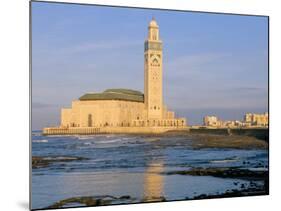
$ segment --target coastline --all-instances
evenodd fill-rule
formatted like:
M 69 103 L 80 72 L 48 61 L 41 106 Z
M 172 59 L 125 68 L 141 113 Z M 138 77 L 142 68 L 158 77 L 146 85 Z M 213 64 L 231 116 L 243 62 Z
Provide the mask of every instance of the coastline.
M 46 136 L 59 135 L 65 136 L 72 135 L 89 135 L 110 134 L 114 134 L 119 135 L 117 134 L 130 135 L 146 135 L 153 136 L 172 135 L 181 136 L 186 135 L 191 137 L 195 137 L 197 136 L 201 137 L 205 135 L 208 136 L 216 135 L 221 136 L 241 136 L 254 137 L 258 139 L 263 140 L 267 142 L 269 141 L 269 128 L 200 128 L 180 127 L 176 128 L 170 127 L 105 127 L 103 128 L 44 128 L 42 131 L 42 135 Z
M 32 172 L 35 180 L 33 185 L 35 193 L 40 190 L 41 184 L 47 185 L 49 189 L 58 191 L 61 187 L 57 187 L 53 184 L 58 184 L 66 179 L 71 185 L 64 190 L 72 194 L 55 194 L 51 198 L 39 198 L 37 203 L 32 206 L 38 209 L 109 205 L 118 204 L 144 203 L 166 201 L 204 199 L 258 195 L 268 195 L 268 164 L 267 160 L 268 144 L 266 140 L 259 139 L 254 136 L 205 133 L 198 133 L 183 131 L 171 131 L 159 134 L 116 134 L 82 135 L 68 135 L 42 136 L 40 131 L 36 131 L 33 144 L 34 153 L 32 159 Z M 188 188 L 193 183 L 198 185 L 192 189 Z M 106 187 L 118 190 L 108 192 Z M 101 179 L 109 182 L 105 184 L 100 183 Z M 172 189 L 180 190 L 176 195 Z M 209 182 L 218 186 L 208 186 Z M 143 187 L 145 191 L 137 191 Z M 165 187 L 171 187 L 161 191 Z M 174 156 L 175 152 L 179 156 Z M 118 183 L 113 182 L 118 179 Z M 178 187 L 186 187 L 181 189 Z

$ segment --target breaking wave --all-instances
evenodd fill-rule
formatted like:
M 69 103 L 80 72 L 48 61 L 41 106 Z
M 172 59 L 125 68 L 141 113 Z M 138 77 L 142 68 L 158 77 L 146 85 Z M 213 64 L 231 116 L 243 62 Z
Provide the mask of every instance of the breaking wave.
M 211 163 L 224 163 L 235 162 L 238 160 L 236 159 L 226 159 L 222 160 L 213 160 L 209 162 Z
M 32 140 L 33 143 L 48 143 L 48 140 L 44 139 L 42 140 Z
M 114 143 L 122 141 L 122 139 L 113 139 L 109 140 L 98 141 L 95 143 L 105 144 L 110 143 Z
M 68 161 L 75 160 L 79 160 L 83 159 L 81 157 L 77 157 L 63 156 L 56 156 L 52 157 L 45 157 L 41 158 L 44 160 L 55 161 L 65 161 L 70 160 Z

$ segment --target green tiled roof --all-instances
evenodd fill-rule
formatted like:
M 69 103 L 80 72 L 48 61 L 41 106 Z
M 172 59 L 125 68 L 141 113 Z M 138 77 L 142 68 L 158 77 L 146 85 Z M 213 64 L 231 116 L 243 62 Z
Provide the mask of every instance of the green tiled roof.
M 118 88 L 120 89 L 108 89 L 103 92 L 106 93 L 110 93 L 108 92 L 119 93 L 128 94 L 135 95 L 139 95 L 143 96 L 143 93 L 139 91 L 128 89 L 124 89 Z
M 144 94 L 139 91 L 132 90 L 128 89 L 108 89 L 101 93 L 87 93 L 80 97 L 79 100 L 83 101 L 90 100 L 121 100 L 139 102 L 144 102 Z

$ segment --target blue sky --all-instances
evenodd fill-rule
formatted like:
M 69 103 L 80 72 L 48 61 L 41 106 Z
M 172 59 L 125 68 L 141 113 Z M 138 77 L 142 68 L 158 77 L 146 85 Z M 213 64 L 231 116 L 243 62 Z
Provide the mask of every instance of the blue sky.
M 60 107 L 71 107 L 71 101 L 78 98 L 86 92 L 99 92 L 109 88 L 128 88 L 143 91 L 143 61 L 144 41 L 147 36 L 147 25 L 154 16 L 160 28 L 160 37 L 163 42 L 164 100 L 170 109 L 175 110 L 178 114 L 187 118 L 190 124 L 201 124 L 204 115 L 218 115 L 223 119 L 242 119 L 245 112 L 265 112 L 268 108 L 268 50 L 267 17 L 229 15 L 187 12 L 182 12 L 155 10 L 63 4 L 32 2 L 32 130 L 40 129 L 46 126 L 58 125 L 60 121 Z

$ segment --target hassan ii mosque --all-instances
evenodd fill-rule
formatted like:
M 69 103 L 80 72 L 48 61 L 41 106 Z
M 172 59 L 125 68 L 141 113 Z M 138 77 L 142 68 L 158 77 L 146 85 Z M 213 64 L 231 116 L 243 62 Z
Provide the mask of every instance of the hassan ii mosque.
M 186 118 L 176 118 L 174 111 L 169 111 L 163 102 L 162 84 L 163 72 L 163 67 L 162 42 L 159 37 L 159 28 L 156 21 L 152 19 L 149 24 L 148 29 L 148 36 L 144 46 L 144 93 L 138 91 L 127 89 L 108 89 L 101 93 L 87 93 L 81 96 L 79 99 L 72 102 L 71 108 L 61 108 L 61 125 L 57 127 L 44 128 L 43 134 L 47 135 L 60 134 L 84 134 L 107 133 L 159 133 L 171 130 L 182 130 L 186 128 Z

